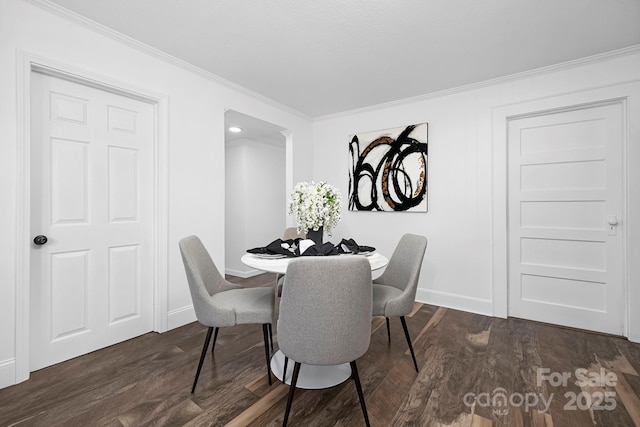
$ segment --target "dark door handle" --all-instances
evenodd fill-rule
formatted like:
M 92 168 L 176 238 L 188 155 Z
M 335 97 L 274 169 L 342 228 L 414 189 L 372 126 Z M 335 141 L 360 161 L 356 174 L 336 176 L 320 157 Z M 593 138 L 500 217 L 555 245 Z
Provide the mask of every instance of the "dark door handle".
M 46 236 L 42 235 L 38 235 L 33 240 L 36 245 L 42 245 L 46 244 L 48 240 Z

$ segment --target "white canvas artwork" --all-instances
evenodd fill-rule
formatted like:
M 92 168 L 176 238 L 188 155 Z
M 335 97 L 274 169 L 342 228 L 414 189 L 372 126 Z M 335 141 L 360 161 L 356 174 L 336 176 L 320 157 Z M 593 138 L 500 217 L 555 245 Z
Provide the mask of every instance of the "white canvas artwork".
M 349 137 L 349 194 L 348 209 L 356 211 L 394 211 L 427 212 L 427 196 L 428 122 L 403 127 L 355 134 Z

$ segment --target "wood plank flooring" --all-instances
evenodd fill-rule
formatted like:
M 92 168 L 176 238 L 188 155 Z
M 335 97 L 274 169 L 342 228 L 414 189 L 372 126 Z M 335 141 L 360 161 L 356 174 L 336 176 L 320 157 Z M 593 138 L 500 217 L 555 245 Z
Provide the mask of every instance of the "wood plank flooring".
M 384 319 L 373 318 L 370 350 L 357 362 L 372 426 L 436 426 L 440 427 L 515 426 L 640 426 L 640 346 L 624 339 L 516 319 L 499 319 L 417 303 L 406 323 L 413 338 L 420 373 L 415 373 L 399 320 L 391 318 L 392 338 L 388 344 Z M 0 390 L 0 426 L 277 426 L 282 424 L 288 387 L 275 380 L 272 386 L 267 384 L 261 326 L 250 325 L 221 329 L 213 358 L 209 351 L 195 394 L 189 393 L 207 329 L 197 322 L 162 334 L 152 333 L 34 372 L 26 382 Z M 289 426 L 363 426 L 364 422 L 353 381 L 325 390 L 296 390 Z M 248 279 L 228 278 L 246 286 L 274 286 L 275 274 L 264 274 Z

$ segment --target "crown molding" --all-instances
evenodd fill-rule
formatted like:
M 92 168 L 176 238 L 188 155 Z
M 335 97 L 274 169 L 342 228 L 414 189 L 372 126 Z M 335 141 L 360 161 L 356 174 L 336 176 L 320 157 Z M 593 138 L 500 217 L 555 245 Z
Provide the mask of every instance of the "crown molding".
M 387 102 L 337 113 L 315 117 L 312 121 L 316 122 L 384 109 L 423 101 L 455 94 L 471 90 L 484 88 L 502 83 L 511 82 L 525 78 L 533 77 L 552 72 L 573 68 L 584 65 L 600 62 L 614 58 L 626 56 L 640 52 L 640 44 L 623 48 L 607 52 L 560 63 L 534 69 L 465 85 L 428 93 L 421 95 Z
M 238 92 L 256 99 L 277 108 L 307 120 L 314 120 L 311 116 L 305 114 L 291 107 L 259 93 L 225 79 L 219 76 L 144 43 L 101 24 L 52 2 L 48 0 L 22 0 L 25 2 L 50 12 L 63 18 L 116 41 L 194 74 Z
M 245 95 L 250 96 L 265 103 L 304 119 L 316 122 L 345 116 L 373 111 L 437 98 L 525 78 L 602 61 L 635 53 L 640 52 L 640 44 L 607 52 L 539 68 L 483 81 L 415 96 L 331 114 L 312 117 L 278 101 L 225 79 L 219 76 L 130 37 L 65 8 L 48 0 L 22 0 L 25 2 L 34 5 L 82 26 L 156 58 Z

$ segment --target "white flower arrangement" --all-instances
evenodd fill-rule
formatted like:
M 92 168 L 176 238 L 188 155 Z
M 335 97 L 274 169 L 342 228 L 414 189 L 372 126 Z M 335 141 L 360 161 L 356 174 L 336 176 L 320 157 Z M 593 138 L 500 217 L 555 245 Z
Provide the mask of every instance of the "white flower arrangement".
M 288 205 L 289 213 L 295 216 L 298 222 L 297 232 L 302 233 L 311 230 L 318 231 L 322 226 L 329 235 L 332 230 L 338 223 L 341 217 L 341 195 L 338 189 L 324 182 L 316 183 L 312 181 L 311 183 L 301 182 L 296 185 L 290 197 Z

